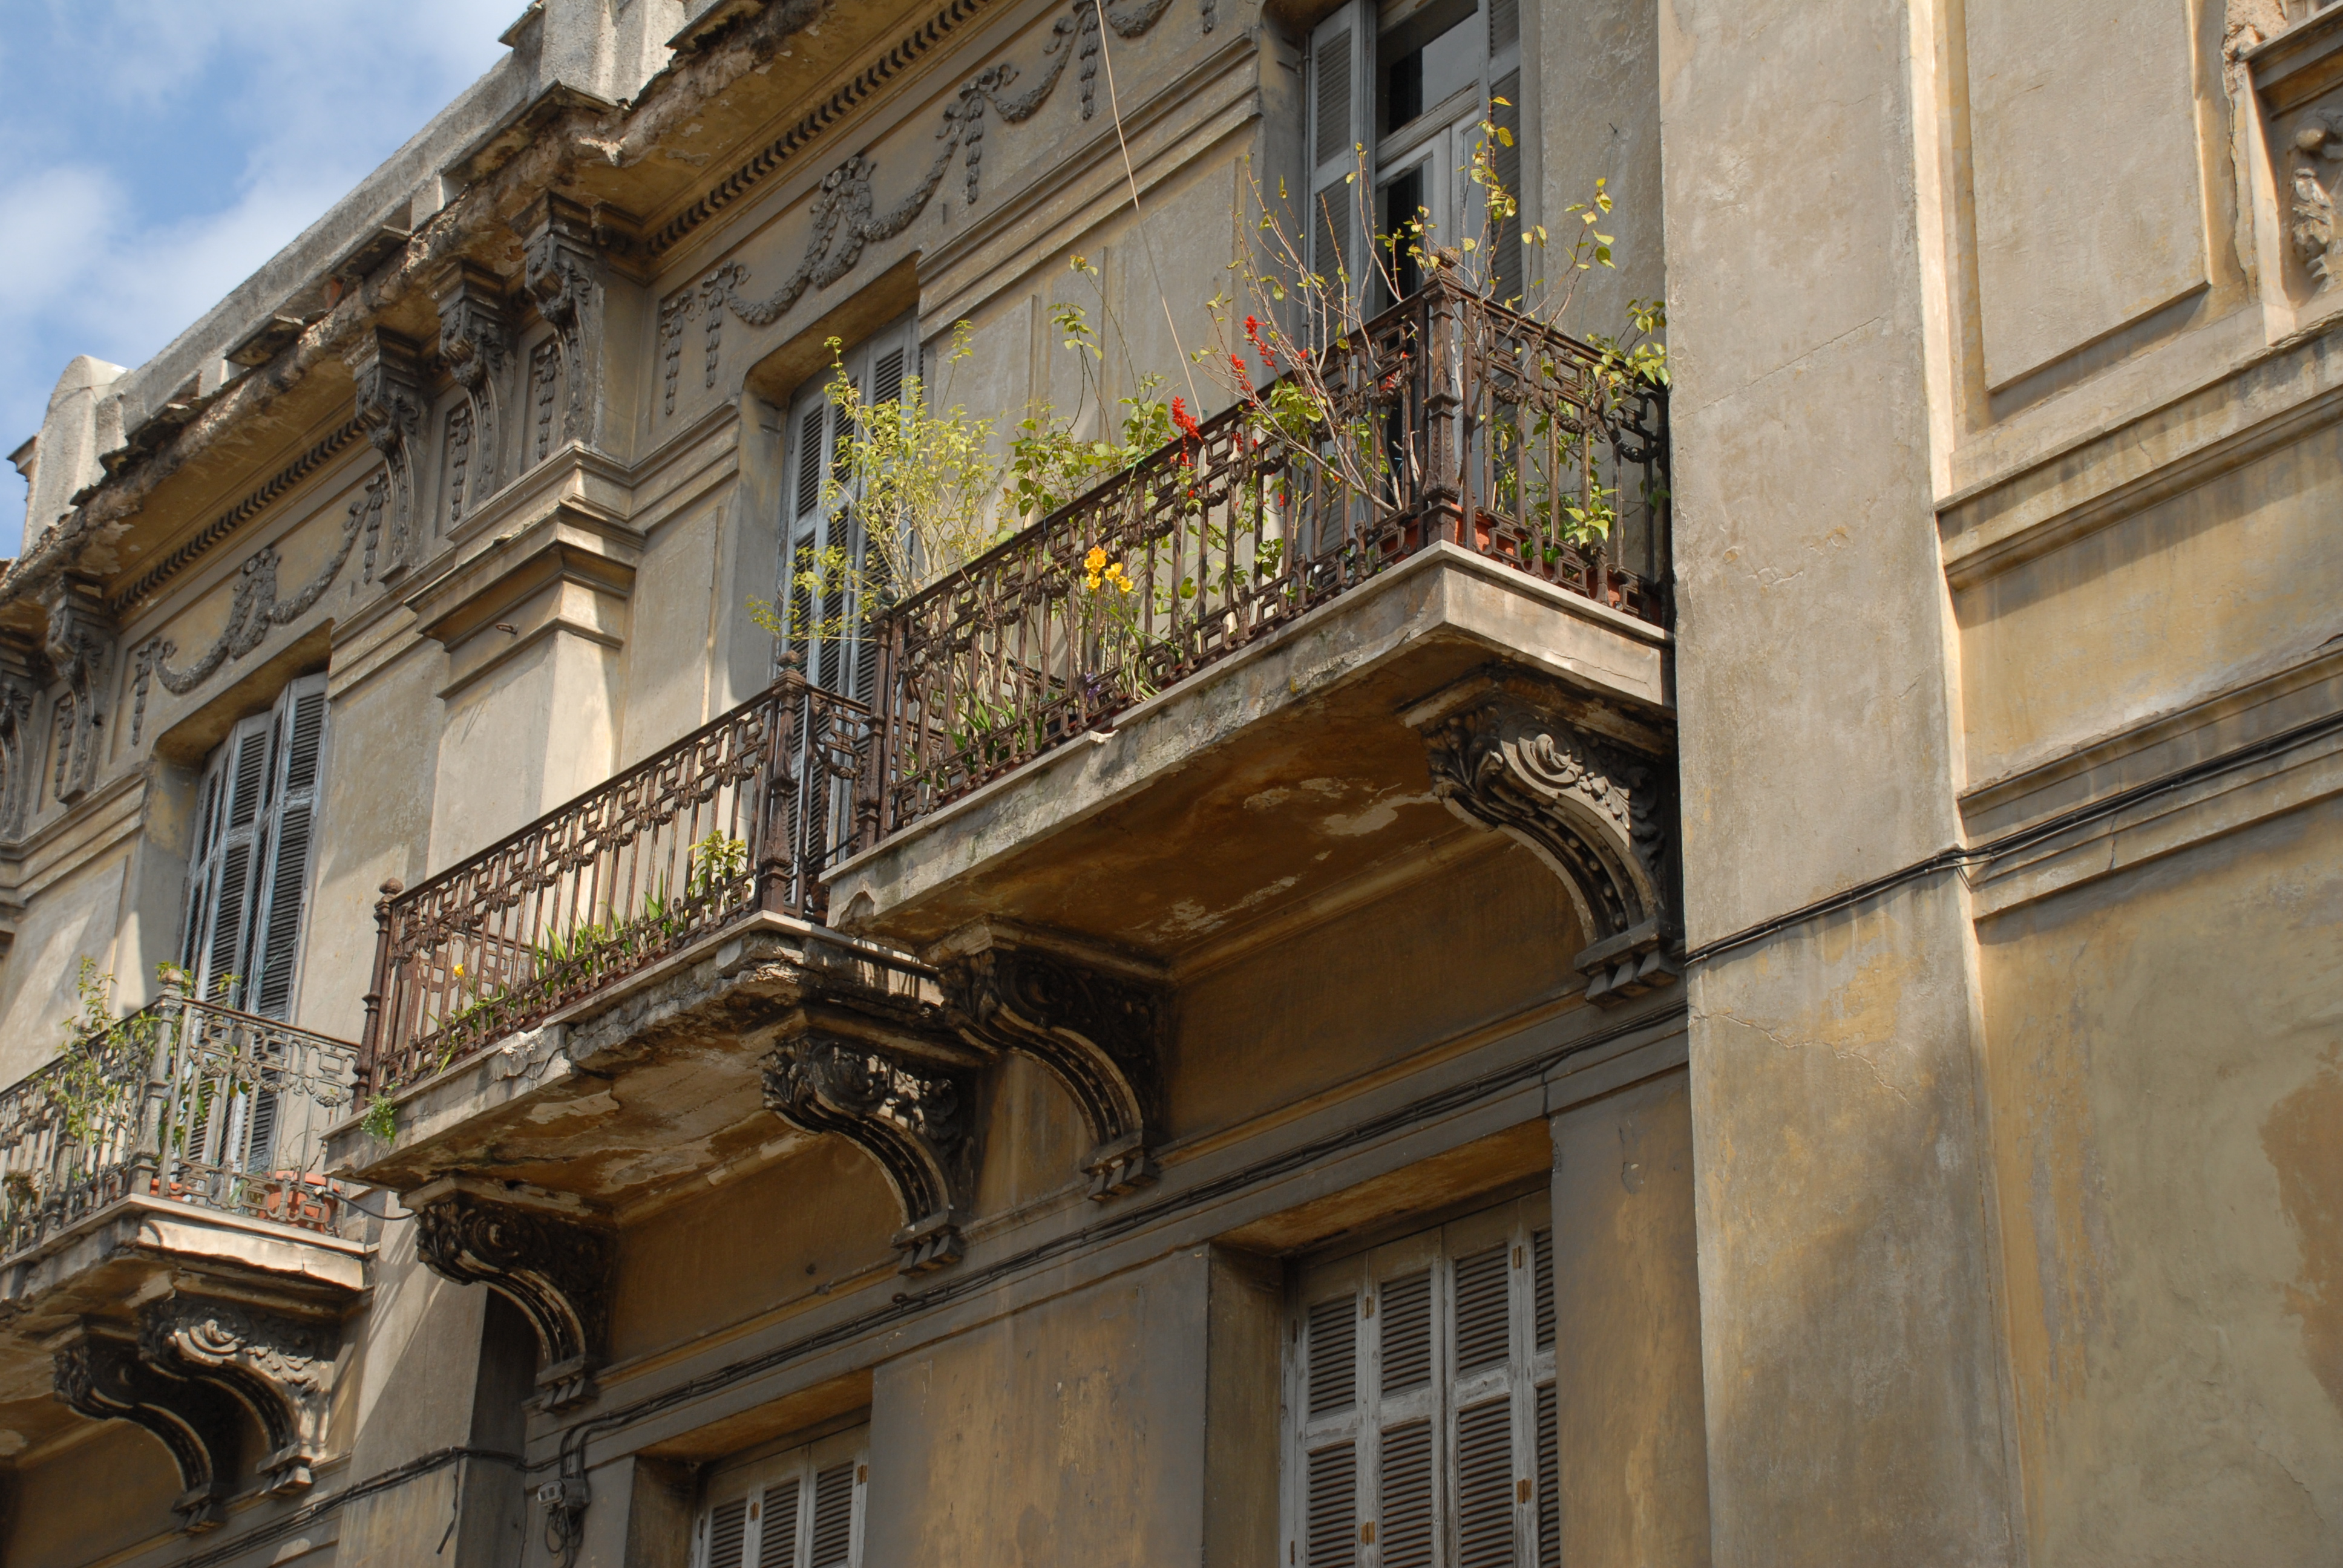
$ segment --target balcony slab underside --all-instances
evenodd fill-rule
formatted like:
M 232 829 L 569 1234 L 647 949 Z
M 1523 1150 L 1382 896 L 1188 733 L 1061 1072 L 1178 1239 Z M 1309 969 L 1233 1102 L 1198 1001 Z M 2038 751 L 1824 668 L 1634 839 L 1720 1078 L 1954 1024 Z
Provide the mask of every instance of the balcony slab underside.
M 1206 963 L 1383 893 L 1480 831 L 1443 805 L 1433 786 L 1423 740 L 1402 716 L 1441 693 L 1488 676 L 1536 678 L 1581 728 L 1653 756 L 1672 752 L 1672 652 L 1667 632 L 1452 544 L 1428 548 L 1285 628 L 1126 712 L 1112 729 L 1069 742 L 844 863 L 830 880 L 832 920 L 841 929 L 931 952 L 979 922 L 1042 928 L 1145 956 L 1178 970 Z
M 914 1021 L 933 993 L 922 994 L 919 974 L 865 962 L 851 948 L 800 920 L 759 915 L 529 1030 L 508 1037 L 400 1094 L 394 1138 L 386 1144 L 353 1120 L 328 1132 L 327 1165 L 339 1174 L 408 1194 L 451 1174 L 575 1195 L 598 1210 L 619 1211 L 666 1194 L 680 1183 L 745 1174 L 784 1157 L 809 1139 L 766 1109 L 761 1060 L 779 1029 L 812 1006 L 828 1024 L 886 1041 L 891 1019 Z M 825 1000 L 845 993 L 864 1000 L 862 1011 L 836 1018 Z
M 53 1395 L 53 1350 L 57 1338 L 93 1320 L 128 1322 L 139 1306 L 176 1290 L 331 1316 L 356 1302 L 364 1288 L 365 1243 L 303 1228 L 154 1197 L 130 1196 L 111 1203 L 43 1242 L 0 1262 L 0 1429 L 16 1432 L 32 1447 L 81 1422 Z

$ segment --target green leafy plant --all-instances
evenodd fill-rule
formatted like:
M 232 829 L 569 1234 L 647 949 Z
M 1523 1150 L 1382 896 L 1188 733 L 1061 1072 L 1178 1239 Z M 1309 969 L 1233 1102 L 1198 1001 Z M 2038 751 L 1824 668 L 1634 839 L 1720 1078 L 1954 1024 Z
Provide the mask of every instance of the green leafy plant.
M 377 1092 L 370 1098 L 358 1124 L 369 1137 L 385 1143 L 395 1141 L 397 1128 L 396 1101 L 387 1094 Z

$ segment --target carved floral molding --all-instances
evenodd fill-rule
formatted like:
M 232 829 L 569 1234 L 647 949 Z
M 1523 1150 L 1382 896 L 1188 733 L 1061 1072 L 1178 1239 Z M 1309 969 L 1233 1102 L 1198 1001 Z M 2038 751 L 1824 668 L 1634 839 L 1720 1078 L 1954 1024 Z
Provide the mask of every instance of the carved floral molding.
M 809 234 L 798 266 L 773 292 L 759 298 L 747 296 L 749 270 L 740 262 L 726 262 L 661 305 L 659 317 L 664 374 L 663 411 L 673 413 L 685 329 L 695 317 L 705 323 L 704 385 L 715 387 L 725 312 L 753 327 L 768 327 L 792 308 L 809 290 L 824 290 L 853 271 L 868 246 L 900 236 L 927 208 L 957 156 L 963 159 L 966 204 L 978 203 L 987 116 L 1012 125 L 1029 121 L 1045 106 L 1071 65 L 1078 78 L 1082 120 L 1094 116 L 1103 26 L 1127 41 L 1142 37 L 1164 16 L 1173 0 L 1145 0 L 1124 7 L 1092 0 L 1073 0 L 1057 19 L 1030 78 L 1015 62 L 1001 61 L 970 78 L 946 110 L 935 135 L 941 144 L 923 176 L 908 193 L 880 212 L 873 188 L 878 166 L 866 151 L 858 151 L 824 176 L 814 196 Z M 1201 0 L 1202 28 L 1209 34 L 1216 26 L 1216 0 Z

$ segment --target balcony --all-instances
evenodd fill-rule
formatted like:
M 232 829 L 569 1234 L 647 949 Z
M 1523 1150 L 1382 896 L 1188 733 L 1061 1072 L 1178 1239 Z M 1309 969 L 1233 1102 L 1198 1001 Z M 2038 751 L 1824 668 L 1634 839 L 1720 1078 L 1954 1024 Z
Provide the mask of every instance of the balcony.
M 218 1523 L 237 1487 L 243 1427 L 256 1422 L 265 1440 L 253 1486 L 280 1495 L 303 1491 L 324 1448 L 341 1317 L 364 1286 L 363 1255 L 342 1187 L 320 1174 L 326 1128 L 355 1104 L 358 1067 L 354 1045 L 166 990 L 164 995 L 0 1095 L 0 1401 L 15 1402 L 6 1422 L 36 1441 L 76 1414 L 132 1421 L 163 1440 L 181 1469 L 180 1522 L 191 1531 Z
M 419 888 L 386 884 L 361 1071 L 376 1111 L 335 1129 L 331 1168 L 404 1194 L 432 1267 L 503 1290 L 538 1329 L 548 1409 L 590 1398 L 608 1310 L 598 1275 L 624 1212 L 664 1191 L 770 1165 L 813 1135 L 844 1135 L 880 1165 L 900 1202 L 899 1264 L 913 1273 L 955 1261 L 972 1201 L 979 1078 L 1009 1051 L 1054 1074 L 1084 1121 L 1089 1194 L 1105 1202 L 1156 1180 L 1175 991 L 1187 967 L 1360 904 L 1511 834 L 1562 877 L 1574 917 L 1554 941 L 1594 1002 L 1619 1003 L 1674 979 L 1664 400 L 1602 376 L 1595 351 L 1468 294 L 1443 275 L 1326 357 L 1332 407 L 1315 421 L 1234 407 L 878 617 L 879 700 L 870 709 L 793 678 Z
M 1667 978 L 1672 872 L 1656 845 L 1673 746 L 1666 600 L 1665 405 L 1656 388 L 1606 376 L 1598 352 L 1469 293 L 1446 271 L 1323 357 L 1326 416 L 1297 426 L 1269 396 L 1236 407 L 888 613 L 860 850 L 830 878 L 839 925 L 932 955 L 995 928 L 1033 927 L 1172 970 L 1331 913 L 1483 827 L 1513 831 L 1564 876 L 1580 920 L 1578 963 L 1594 1000 L 1622 1000 Z M 1632 799 L 1626 842 L 1609 819 Z

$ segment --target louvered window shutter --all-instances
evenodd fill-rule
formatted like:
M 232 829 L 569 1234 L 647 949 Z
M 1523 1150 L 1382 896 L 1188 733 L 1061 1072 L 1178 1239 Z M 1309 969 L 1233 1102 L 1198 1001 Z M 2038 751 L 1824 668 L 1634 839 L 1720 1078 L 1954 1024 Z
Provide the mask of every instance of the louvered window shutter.
M 851 498 L 840 493 L 844 478 L 840 443 L 845 427 L 845 414 L 828 400 L 832 374 L 827 372 L 798 391 L 786 426 L 789 447 L 783 459 L 787 485 L 781 590 L 789 632 L 779 652 L 798 654 L 805 678 L 818 686 L 869 700 L 875 679 L 875 656 L 864 628 L 870 607 L 862 602 L 865 589 L 878 586 L 885 568 L 865 536 Z M 906 316 L 843 355 L 848 379 L 869 404 L 889 403 L 900 396 L 916 352 L 915 320 Z M 818 577 L 820 592 L 808 583 L 809 573 Z
M 1511 136 L 1510 146 L 1501 137 L 1491 149 L 1493 172 L 1502 186 L 1514 198 L 1519 209 L 1514 218 L 1488 225 L 1492 251 L 1490 268 L 1493 293 L 1500 302 L 1519 303 L 1524 298 L 1528 281 L 1522 242 L 1523 224 L 1534 204 L 1523 187 L 1522 150 L 1524 138 L 1520 0 L 1486 0 L 1488 55 L 1486 67 L 1492 100 L 1503 99 L 1504 105 L 1491 104 L 1490 121 Z
M 1307 253 L 1311 272 L 1325 280 L 1329 293 L 1343 293 L 1353 306 L 1364 297 L 1365 280 L 1372 271 L 1363 217 L 1373 211 L 1370 186 L 1373 150 L 1375 8 L 1363 0 L 1350 0 L 1313 28 L 1310 47 L 1305 136 L 1310 170 L 1305 183 Z M 1313 331 L 1326 332 L 1326 323 L 1312 323 Z
M 858 1429 L 769 1458 L 719 1467 L 697 1524 L 691 1561 L 694 1568 L 860 1568 L 864 1531 L 864 1496 L 868 1477 L 867 1429 Z
M 273 1019 L 290 1018 L 320 792 L 327 706 L 324 675 L 295 680 L 280 699 L 272 724 L 273 776 L 266 809 L 265 871 L 259 881 L 250 950 L 253 975 L 246 991 L 249 1010 Z
M 1381 1249 L 1313 1284 L 1294 1325 L 1295 1355 L 1288 1401 L 1295 1423 L 1289 1492 L 1289 1563 L 1386 1568 L 1552 1568 L 1558 1563 L 1557 1424 L 1552 1349 L 1551 1233 L 1529 1200 Z
M 260 715 L 239 722 L 208 761 L 199 799 L 202 809 L 196 856 L 191 859 L 182 960 L 192 975 L 196 995 L 237 1007 L 249 993 L 248 959 L 266 824 L 266 810 L 270 772 L 273 715 Z

